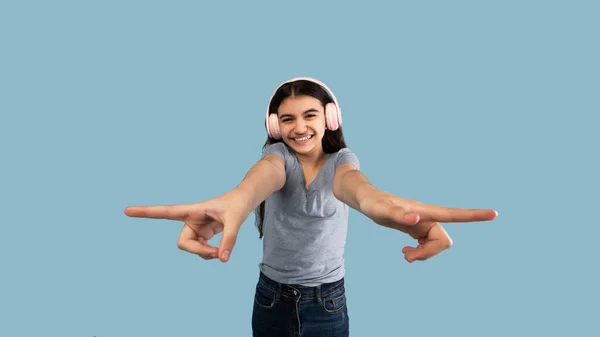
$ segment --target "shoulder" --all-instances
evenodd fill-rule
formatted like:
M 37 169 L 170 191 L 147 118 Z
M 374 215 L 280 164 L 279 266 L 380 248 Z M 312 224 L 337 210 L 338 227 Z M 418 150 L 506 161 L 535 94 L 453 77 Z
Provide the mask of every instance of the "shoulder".
M 360 169 L 360 164 L 359 160 L 357 156 L 353 151 L 348 148 L 342 148 L 334 154 L 334 167 L 336 168 L 344 164 L 351 164 L 357 168 L 355 169 Z
M 296 157 L 290 148 L 286 144 L 282 142 L 278 142 L 267 146 L 263 149 L 261 159 L 281 159 L 285 168 L 286 172 L 293 170 L 297 165 L 297 161 Z
M 266 156 L 274 154 L 274 155 L 278 155 L 280 157 L 285 161 L 289 155 L 289 150 L 286 145 L 282 142 L 278 142 L 278 143 L 271 144 L 267 146 L 263 149 L 261 158 L 265 158 Z

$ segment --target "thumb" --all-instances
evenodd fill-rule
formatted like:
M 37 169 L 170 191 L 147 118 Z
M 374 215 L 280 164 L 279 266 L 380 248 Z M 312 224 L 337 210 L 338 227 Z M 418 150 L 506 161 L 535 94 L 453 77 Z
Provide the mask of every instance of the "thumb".
M 227 262 L 229 259 L 232 251 L 235 245 L 240 226 L 236 224 L 224 224 L 223 235 L 219 245 L 218 258 L 223 262 Z
M 420 218 L 418 214 L 409 212 L 403 207 L 395 205 L 389 205 L 386 211 L 390 219 L 398 224 L 408 226 L 417 224 L 419 222 Z

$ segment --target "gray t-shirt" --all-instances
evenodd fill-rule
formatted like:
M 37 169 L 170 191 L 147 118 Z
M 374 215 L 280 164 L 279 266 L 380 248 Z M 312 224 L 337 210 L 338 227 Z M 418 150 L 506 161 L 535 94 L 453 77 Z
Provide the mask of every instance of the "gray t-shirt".
M 263 227 L 263 258 L 258 267 L 266 276 L 280 283 L 310 286 L 337 281 L 345 276 L 344 254 L 347 232 L 349 207 L 334 196 L 332 186 L 336 168 L 342 164 L 349 163 L 359 169 L 359 162 L 355 154 L 346 148 L 331 154 L 326 154 L 325 162 L 308 188 L 305 188 L 305 180 L 302 166 L 292 150 L 283 143 L 274 143 L 263 150 L 262 158 L 270 154 L 276 154 L 284 160 L 286 175 L 286 185 L 266 199 Z

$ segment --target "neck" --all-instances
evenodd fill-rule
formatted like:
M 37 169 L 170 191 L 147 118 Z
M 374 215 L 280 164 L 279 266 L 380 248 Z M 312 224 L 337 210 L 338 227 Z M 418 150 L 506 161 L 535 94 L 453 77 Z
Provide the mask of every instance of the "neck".
M 306 154 L 295 153 L 296 156 L 300 162 L 303 166 L 315 167 L 320 166 L 321 162 L 322 163 L 325 158 L 326 154 L 324 153 L 322 149 L 319 149 Z

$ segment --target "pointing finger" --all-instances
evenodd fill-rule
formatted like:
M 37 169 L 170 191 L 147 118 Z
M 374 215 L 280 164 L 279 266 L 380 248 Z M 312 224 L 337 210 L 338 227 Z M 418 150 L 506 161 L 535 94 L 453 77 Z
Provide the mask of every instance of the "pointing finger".
M 186 217 L 188 217 L 192 210 L 193 205 L 187 204 L 183 204 L 179 205 L 155 206 L 133 206 L 125 208 L 125 215 L 132 217 L 146 218 L 161 219 L 168 219 L 173 220 L 184 221 Z
M 417 212 L 421 217 L 422 220 L 448 223 L 449 222 L 474 222 L 494 220 L 498 214 L 495 210 L 472 209 L 450 208 L 433 205 L 424 205 L 419 208 Z

